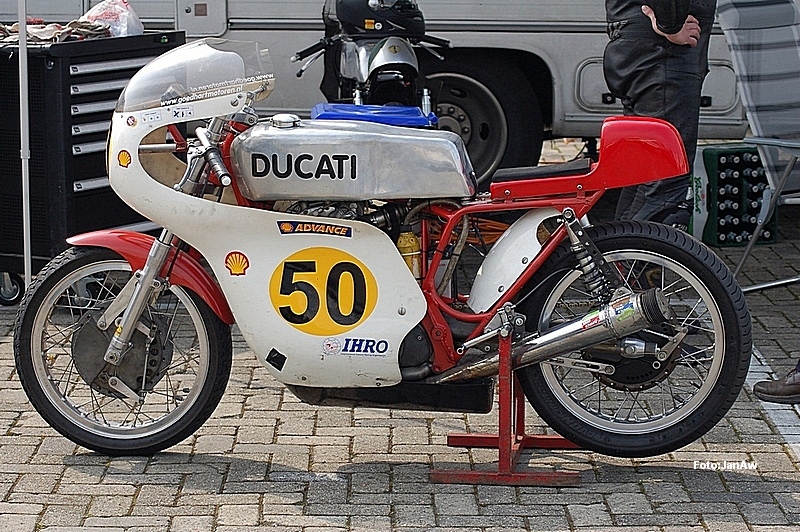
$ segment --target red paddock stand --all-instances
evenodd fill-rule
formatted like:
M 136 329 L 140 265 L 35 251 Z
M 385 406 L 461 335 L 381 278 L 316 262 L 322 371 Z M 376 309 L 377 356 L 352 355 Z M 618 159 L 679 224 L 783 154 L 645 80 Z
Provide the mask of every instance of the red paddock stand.
M 578 445 L 560 436 L 544 435 L 525 435 L 524 398 L 518 382 L 511 369 L 511 336 L 501 336 L 499 343 L 500 366 L 498 379 L 499 409 L 498 434 L 484 434 L 454 433 L 448 434 L 447 446 L 464 447 L 497 448 L 499 455 L 497 471 L 457 470 L 433 469 L 429 475 L 429 481 L 435 483 L 540 486 L 580 486 L 580 476 L 579 472 L 563 471 L 517 471 L 517 463 L 523 449 L 579 449 Z

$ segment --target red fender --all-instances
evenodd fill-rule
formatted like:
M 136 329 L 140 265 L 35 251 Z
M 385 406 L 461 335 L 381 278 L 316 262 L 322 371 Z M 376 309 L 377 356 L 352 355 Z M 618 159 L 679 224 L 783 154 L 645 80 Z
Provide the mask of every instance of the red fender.
M 231 324 L 235 322 L 232 312 L 223 293 L 216 282 L 196 260 L 186 253 L 179 251 L 169 275 L 169 283 L 187 288 L 197 294 L 224 323 Z M 119 254 L 130 264 L 133 271 L 139 270 L 143 267 L 155 237 L 148 235 L 131 231 L 115 230 L 104 230 L 77 235 L 67 239 L 68 244 L 75 246 L 89 246 L 107 248 Z

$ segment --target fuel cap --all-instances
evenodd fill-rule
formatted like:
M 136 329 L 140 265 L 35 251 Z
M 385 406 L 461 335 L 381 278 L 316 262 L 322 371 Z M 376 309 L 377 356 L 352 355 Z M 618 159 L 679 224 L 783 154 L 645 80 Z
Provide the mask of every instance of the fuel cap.
M 279 128 L 289 128 L 296 127 L 300 122 L 300 117 L 296 115 L 292 114 L 284 113 L 274 115 L 271 119 L 272 126 Z

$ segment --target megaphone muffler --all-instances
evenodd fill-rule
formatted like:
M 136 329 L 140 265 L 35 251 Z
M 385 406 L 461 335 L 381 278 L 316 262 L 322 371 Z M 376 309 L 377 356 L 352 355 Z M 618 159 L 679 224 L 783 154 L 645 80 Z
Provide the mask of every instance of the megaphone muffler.
M 612 301 L 600 309 L 589 313 L 579 319 L 561 325 L 540 335 L 536 333 L 529 334 L 512 348 L 513 369 L 517 369 L 588 348 L 612 340 L 616 340 L 669 320 L 673 314 L 666 297 L 660 289 L 654 288 L 644 292 L 627 294 Z M 498 374 L 499 368 L 499 351 L 478 360 L 456 366 L 442 373 L 429 378 L 427 382 L 438 383 L 466 381 Z

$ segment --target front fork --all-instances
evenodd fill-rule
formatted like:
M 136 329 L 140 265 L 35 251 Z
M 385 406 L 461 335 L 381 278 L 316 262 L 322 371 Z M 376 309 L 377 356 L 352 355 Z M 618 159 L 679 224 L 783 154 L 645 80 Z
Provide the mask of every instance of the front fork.
M 170 251 L 173 247 L 173 234 L 169 231 L 164 229 L 158 239 L 153 242 L 146 261 L 142 269 L 135 272 L 129 283 L 134 283 L 130 298 L 121 317 L 115 320 L 115 332 L 104 355 L 104 360 L 110 364 L 117 366 L 121 362 L 125 351 L 129 348 L 132 335 L 145 308 L 148 304 L 160 291 L 164 283 L 158 277 L 166 262 Z M 101 323 L 98 325 L 107 327 L 109 323 Z
M 159 276 L 163 269 L 174 246 L 174 234 L 165 228 L 159 237 L 153 242 L 146 261 L 141 270 L 137 271 L 112 305 L 118 311 L 124 304 L 124 311 L 119 319 L 115 319 L 116 313 L 106 312 L 98 324 L 104 330 L 110 325 L 109 320 L 113 319 L 116 328 L 104 355 L 104 360 L 111 365 L 118 366 L 130 344 L 131 339 L 141 316 L 149 302 L 155 299 L 166 283 Z M 196 132 L 199 145 L 189 148 L 187 168 L 183 177 L 174 189 L 195 196 L 202 196 L 205 190 L 206 182 L 202 178 L 208 167 L 214 171 L 223 186 L 230 184 L 230 179 L 216 145 L 219 141 L 226 121 L 218 117 L 212 119 L 207 128 L 197 128 Z M 130 397 L 132 390 L 119 390 Z M 129 297 L 127 302 L 123 300 L 128 293 Z M 120 381 L 119 385 L 124 386 Z

